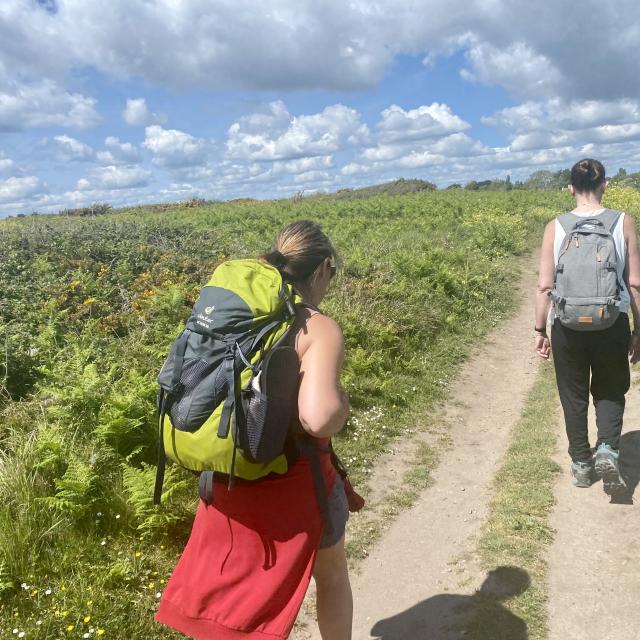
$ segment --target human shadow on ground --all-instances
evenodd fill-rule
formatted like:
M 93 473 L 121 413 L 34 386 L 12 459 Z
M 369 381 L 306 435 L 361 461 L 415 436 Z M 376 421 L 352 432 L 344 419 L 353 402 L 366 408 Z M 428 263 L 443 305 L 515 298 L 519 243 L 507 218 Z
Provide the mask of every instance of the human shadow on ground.
M 640 430 L 625 432 L 621 437 L 620 442 L 620 456 L 619 460 L 620 472 L 627 486 L 627 490 L 619 495 L 612 497 L 611 502 L 619 504 L 634 504 L 633 498 L 635 491 L 640 481 Z
M 510 566 L 503 566 L 490 571 L 480 589 L 474 595 L 444 594 L 434 596 L 392 617 L 378 621 L 371 630 L 370 635 L 380 640 L 528 640 L 527 624 L 500 603 L 529 589 L 530 581 L 528 573 L 521 568 Z

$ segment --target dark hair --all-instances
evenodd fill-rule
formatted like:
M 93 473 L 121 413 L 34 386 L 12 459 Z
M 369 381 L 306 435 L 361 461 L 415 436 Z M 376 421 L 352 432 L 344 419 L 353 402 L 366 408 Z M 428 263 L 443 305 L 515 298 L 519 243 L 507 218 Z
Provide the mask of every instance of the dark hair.
M 274 241 L 270 252 L 261 257 L 280 270 L 287 279 L 295 283 L 305 282 L 314 272 L 323 260 L 330 257 L 337 261 L 337 254 L 330 241 L 318 224 L 308 220 L 301 220 L 290 224 L 283 228 Z
M 570 183 L 578 193 L 582 193 L 595 192 L 605 183 L 605 170 L 603 165 L 597 160 L 586 158 L 576 163 L 571 170 Z

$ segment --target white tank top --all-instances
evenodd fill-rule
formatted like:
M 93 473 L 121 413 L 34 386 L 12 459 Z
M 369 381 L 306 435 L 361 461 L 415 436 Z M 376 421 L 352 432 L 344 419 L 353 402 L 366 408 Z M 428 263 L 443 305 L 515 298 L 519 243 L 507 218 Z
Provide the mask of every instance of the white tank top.
M 617 273 L 621 288 L 620 293 L 621 302 L 620 311 L 626 313 L 628 310 L 630 299 L 624 278 L 624 274 L 626 255 L 626 243 L 623 231 L 625 213 L 621 213 L 620 219 L 618 221 L 614 230 L 613 237 L 618 256 L 617 269 Z M 562 226 L 556 218 L 555 223 L 554 250 L 554 261 L 557 266 L 560 250 L 565 237 L 565 232 Z M 570 213 L 580 217 L 596 217 L 606 209 L 602 208 L 597 210 L 586 212 L 578 212 L 574 210 Z

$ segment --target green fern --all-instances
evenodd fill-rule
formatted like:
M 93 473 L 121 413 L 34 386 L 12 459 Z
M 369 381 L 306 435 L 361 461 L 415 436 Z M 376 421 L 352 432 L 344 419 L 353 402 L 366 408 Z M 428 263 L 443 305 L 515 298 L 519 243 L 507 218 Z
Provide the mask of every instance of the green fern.
M 150 534 L 162 533 L 182 522 L 188 521 L 193 515 L 196 500 L 195 483 L 185 476 L 184 472 L 176 466 L 171 466 L 167 468 L 164 481 L 164 488 L 161 504 L 157 506 L 153 504 L 153 492 L 156 472 L 155 467 L 145 465 L 140 469 L 124 466 L 123 471 L 124 490 L 128 498 L 128 503 L 134 514 L 137 522 L 137 529 L 142 532 Z
M 98 425 L 95 430 L 95 435 L 116 451 L 118 455 L 127 458 L 128 462 L 143 461 L 149 462 L 155 457 L 156 447 L 155 395 L 157 386 L 150 374 L 141 374 L 132 368 L 124 378 L 113 384 L 105 401 L 99 410 Z
M 66 470 L 63 475 L 55 480 L 56 492 L 54 496 L 46 496 L 41 499 L 44 503 L 62 513 L 71 517 L 75 520 L 80 521 L 96 511 L 96 505 L 102 498 L 99 491 L 100 477 L 91 463 L 74 455 L 69 461 Z

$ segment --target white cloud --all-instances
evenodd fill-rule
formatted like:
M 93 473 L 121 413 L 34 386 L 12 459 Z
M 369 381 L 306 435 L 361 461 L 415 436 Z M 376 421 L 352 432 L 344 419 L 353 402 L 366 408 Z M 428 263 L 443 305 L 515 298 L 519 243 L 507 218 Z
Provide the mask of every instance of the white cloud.
M 359 175 L 360 174 L 368 173 L 373 170 L 373 165 L 368 165 L 361 163 L 355 162 L 351 162 L 341 167 L 340 173 L 345 176 Z
M 589 143 L 612 143 L 640 139 L 640 102 L 627 99 L 616 101 L 567 101 L 557 98 L 542 102 L 527 102 L 517 106 L 501 110 L 490 116 L 482 119 L 484 124 L 499 128 L 511 142 L 510 147 L 513 152 L 550 148 L 573 146 L 577 147 Z
M 207 149 L 206 142 L 182 131 L 171 129 L 165 129 L 158 125 L 152 125 L 145 128 L 146 138 L 142 145 L 154 154 L 153 162 L 159 166 L 165 167 L 176 168 L 200 164 L 204 161 Z
M 95 108 L 96 101 L 79 93 L 70 93 L 60 88 L 55 81 L 46 80 L 31 84 L 12 82 L 0 90 L 0 131 L 16 131 L 28 128 L 56 126 L 84 129 L 99 124 L 101 119 Z
M 139 163 L 142 160 L 140 150 L 131 143 L 121 143 L 117 137 L 109 136 L 105 140 L 105 145 L 108 150 L 97 152 L 96 157 L 99 162 L 104 165 L 131 164 Z
M 339 104 L 326 107 L 321 113 L 310 115 L 292 116 L 281 101 L 269 103 L 267 112 L 244 117 L 230 126 L 226 145 L 228 157 L 247 160 L 287 160 L 315 156 L 325 156 L 354 145 L 360 144 L 369 137 L 369 130 L 361 121 L 357 111 Z
M 538 130 L 546 131 L 551 127 L 572 130 L 581 130 L 606 125 L 631 124 L 640 122 L 640 103 L 636 100 L 625 99 L 619 100 L 581 100 L 566 101 L 560 98 L 553 98 L 543 102 L 530 101 L 516 106 L 503 109 L 488 117 L 482 119 L 484 124 L 497 127 L 507 132 L 526 132 Z
M 11 177 L 0 182 L 0 203 L 16 203 L 24 198 L 28 198 L 43 191 L 43 186 L 37 176 L 26 176 L 24 177 Z
M 90 161 L 94 159 L 95 153 L 93 149 L 88 145 L 74 138 L 67 135 L 54 136 L 51 140 L 47 142 L 55 151 L 58 158 L 64 161 Z
M 361 153 L 359 159 L 344 166 L 340 172 L 344 175 L 354 175 L 362 173 L 375 173 L 401 169 L 415 169 L 434 166 L 450 166 L 454 158 L 462 158 L 469 159 L 476 156 L 489 156 L 489 161 L 494 151 L 464 133 L 455 133 L 435 140 L 393 145 L 381 145 L 377 147 L 368 149 Z
M 134 187 L 118 189 L 90 188 L 84 182 L 80 180 L 82 188 L 59 192 L 35 194 L 29 202 L 23 202 L 7 205 L 0 205 L 0 216 L 21 213 L 28 213 L 34 210 L 44 213 L 54 213 L 66 208 L 84 207 L 96 202 L 107 202 L 114 207 L 119 207 L 154 202 L 158 202 L 159 196 L 157 191 Z
M 5 175 L 12 171 L 14 164 L 13 160 L 4 156 L 4 153 L 0 152 L 0 175 Z
M 155 124 L 164 124 L 167 119 L 166 115 L 153 113 L 149 111 L 144 98 L 138 98 L 136 99 L 127 99 L 126 107 L 123 113 L 123 118 L 126 123 L 131 126 L 145 126 Z
M 412 110 L 406 111 L 395 104 L 382 111 L 381 120 L 375 125 L 379 133 L 378 138 L 383 143 L 425 139 L 462 131 L 470 127 L 469 123 L 454 114 L 448 105 L 435 102 L 430 105 L 424 105 Z
M 562 83 L 562 74 L 548 57 L 532 50 L 530 46 L 522 42 L 515 42 L 502 49 L 487 42 L 482 42 L 472 47 L 466 54 L 472 70 L 464 69 L 461 72 L 462 77 L 470 81 L 477 81 L 486 84 L 499 85 L 507 89 L 512 95 L 525 96 L 554 95 Z
M 329 155 L 325 156 L 320 156 L 300 158 L 287 161 L 274 161 L 271 169 L 274 174 L 288 174 L 288 175 L 305 173 L 313 171 L 327 169 L 333 167 L 333 157 Z
M 448 158 L 486 154 L 490 150 L 464 132 L 471 126 L 454 113 L 448 105 L 439 103 L 432 103 L 408 111 L 397 105 L 393 105 L 382 111 L 381 118 L 375 127 L 376 131 L 375 140 L 378 144 L 363 150 L 356 161 L 348 164 L 342 170 L 342 175 L 353 175 L 364 172 L 364 168 L 368 166 L 375 170 L 387 170 L 393 167 L 414 169 L 439 163 L 446 163 Z
M 133 166 L 105 166 L 107 167 L 96 168 L 92 173 L 90 180 L 84 179 L 79 180 L 76 188 L 80 191 L 86 191 L 92 189 L 118 190 L 143 187 L 148 185 L 151 180 L 152 172 L 141 167 Z
M 294 183 L 298 184 L 307 185 L 322 183 L 328 183 L 332 181 L 332 177 L 329 173 L 321 171 L 309 171 L 294 176 Z
M 545 0 L 537 2 L 445 0 L 355 2 L 299 0 L 276 0 L 266 5 L 253 0 L 213 3 L 208 0 L 136 2 L 128 0 L 63 0 L 55 13 L 46 11 L 33 0 L 14 0 L 3 3 L 0 19 L 0 69 L 22 76 L 61 78 L 71 69 L 89 65 L 108 75 L 122 79 L 138 78 L 154 85 L 173 88 L 240 89 L 279 91 L 297 89 L 358 89 L 377 85 L 398 55 L 415 55 L 428 61 L 460 51 L 467 53 L 468 65 L 464 75 L 488 84 L 499 84 L 518 96 L 547 97 L 552 93 L 571 98 L 639 97 L 640 59 L 632 54 L 640 38 L 640 4 L 635 0 L 617 0 L 603 7 L 601 0 L 582 0 L 578 11 L 573 3 Z
M 5 4 L 0 22 L 0 57 L 13 73 L 58 77 L 74 66 L 88 65 L 117 78 L 139 78 L 158 86 L 187 88 L 281 90 L 318 88 L 331 89 L 357 89 L 379 83 L 396 55 L 416 55 L 430 61 L 457 51 L 469 52 L 467 74 L 487 84 L 501 84 L 518 95 L 545 96 L 552 90 L 571 97 L 638 96 L 639 59 L 630 53 L 640 40 L 640 6 L 636 0 L 619 0 L 604 7 L 598 0 L 583 0 L 578 12 L 573 4 L 544 0 L 529 4 L 507 0 L 478 1 L 448 0 L 350 2 L 327 0 L 320 5 L 312 0 L 276 0 L 268 5 L 252 0 L 213 3 L 208 0 L 137 2 L 126 0 L 64 0 L 55 14 L 47 13 L 30 0 L 15 0 Z

